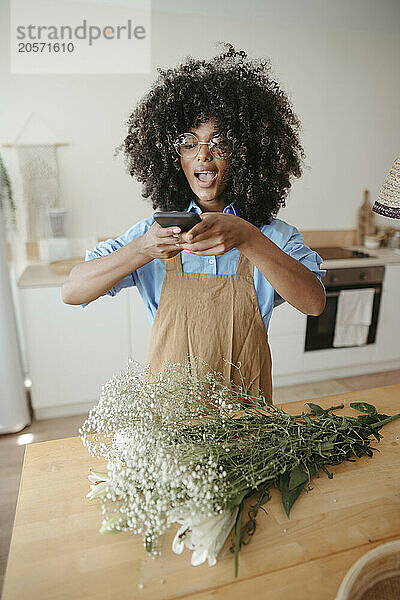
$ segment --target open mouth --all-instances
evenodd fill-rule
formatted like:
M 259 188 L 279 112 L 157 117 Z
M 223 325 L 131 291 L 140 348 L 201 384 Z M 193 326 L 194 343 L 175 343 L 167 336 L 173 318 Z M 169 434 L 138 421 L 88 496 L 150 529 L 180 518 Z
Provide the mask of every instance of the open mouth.
M 217 177 L 217 171 L 213 170 L 206 170 L 202 171 L 198 171 L 194 173 L 195 177 L 197 180 L 199 186 L 202 187 L 209 187 L 213 184 Z

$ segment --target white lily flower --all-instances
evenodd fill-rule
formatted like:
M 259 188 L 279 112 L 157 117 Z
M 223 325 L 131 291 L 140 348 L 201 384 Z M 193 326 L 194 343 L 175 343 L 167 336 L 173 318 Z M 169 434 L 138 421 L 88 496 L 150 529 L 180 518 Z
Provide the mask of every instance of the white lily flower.
M 183 525 L 178 531 L 175 536 L 172 545 L 172 549 L 175 553 L 180 554 L 184 551 L 185 544 L 181 539 L 185 533 L 189 531 L 187 525 Z
M 107 472 L 98 472 L 91 470 L 91 474 L 88 477 L 89 481 L 94 484 L 104 481 L 110 480 Z
M 236 506 L 232 511 L 223 513 L 196 523 L 194 519 L 189 516 L 186 518 L 178 520 L 182 525 L 176 534 L 172 546 L 173 551 L 178 554 L 182 553 L 185 546 L 194 551 L 190 562 L 194 567 L 203 563 L 208 559 L 209 566 L 215 565 L 217 556 L 229 534 L 235 522 L 238 510 Z
M 109 488 L 108 480 L 103 482 L 91 485 L 90 484 L 91 491 L 85 496 L 90 499 L 94 499 L 104 495 L 106 494 Z
M 91 491 L 86 495 L 87 498 L 92 499 L 102 496 L 106 494 L 108 490 L 109 478 L 108 473 L 91 471 L 91 474 L 87 477 L 91 483 L 90 487 Z

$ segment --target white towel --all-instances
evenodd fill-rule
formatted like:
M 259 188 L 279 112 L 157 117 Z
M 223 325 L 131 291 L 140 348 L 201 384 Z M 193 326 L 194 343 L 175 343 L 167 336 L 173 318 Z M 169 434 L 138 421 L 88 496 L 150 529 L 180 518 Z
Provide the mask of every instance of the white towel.
M 354 346 L 366 345 L 367 341 L 368 335 L 371 322 L 375 288 L 364 288 L 362 289 L 355 289 L 343 290 L 339 291 L 338 304 L 335 325 L 335 330 L 333 343 L 333 347 Z

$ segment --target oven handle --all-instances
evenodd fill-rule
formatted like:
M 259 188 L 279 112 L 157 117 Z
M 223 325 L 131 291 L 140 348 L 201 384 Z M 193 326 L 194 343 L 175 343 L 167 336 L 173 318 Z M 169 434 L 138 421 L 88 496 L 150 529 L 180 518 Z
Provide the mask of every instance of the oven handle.
M 328 292 L 326 293 L 326 297 L 334 297 L 339 296 L 339 291 L 335 292 Z M 374 287 L 376 295 L 377 294 L 381 292 L 381 288 L 377 287 Z M 352 289 L 363 289 L 361 288 L 349 288 Z

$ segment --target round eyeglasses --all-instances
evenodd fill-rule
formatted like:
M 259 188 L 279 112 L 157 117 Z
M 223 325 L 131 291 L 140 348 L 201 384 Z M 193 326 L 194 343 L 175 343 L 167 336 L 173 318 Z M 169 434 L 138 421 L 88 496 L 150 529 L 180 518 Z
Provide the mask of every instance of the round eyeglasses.
M 175 150 L 182 158 L 187 159 L 196 157 L 200 149 L 200 145 L 207 145 L 210 152 L 215 158 L 222 160 L 229 158 L 232 154 L 232 143 L 228 140 L 222 140 L 219 136 L 215 136 L 208 142 L 200 142 L 195 134 L 191 133 L 183 133 L 178 137 L 174 143 Z

